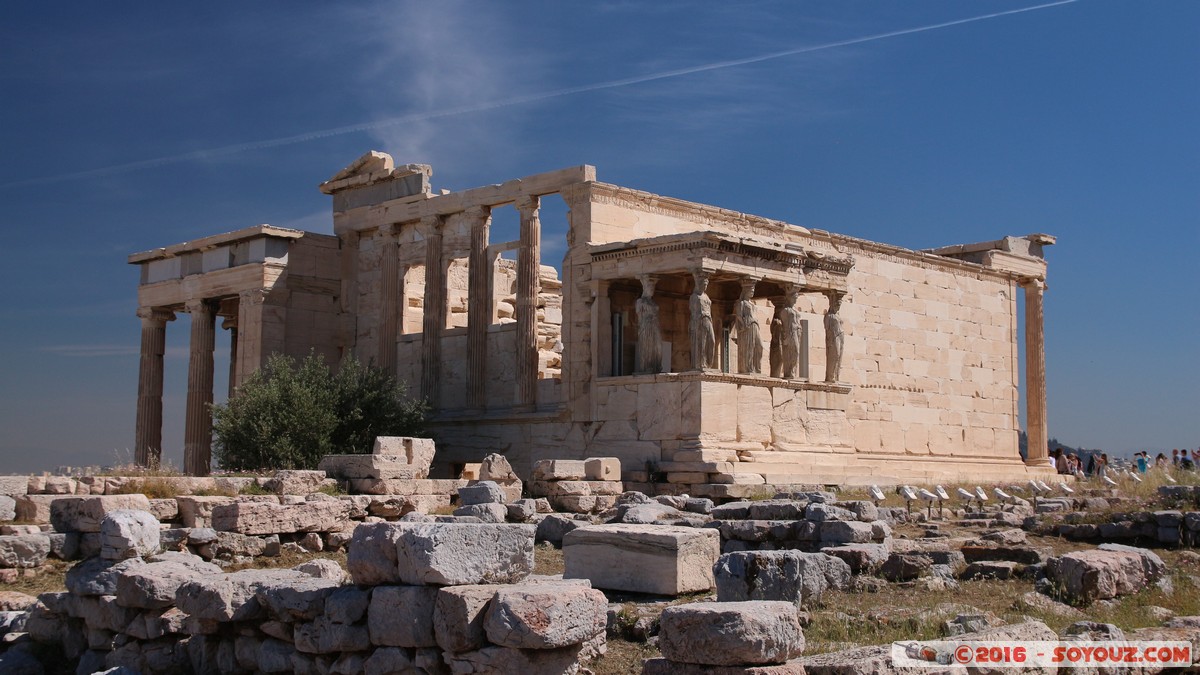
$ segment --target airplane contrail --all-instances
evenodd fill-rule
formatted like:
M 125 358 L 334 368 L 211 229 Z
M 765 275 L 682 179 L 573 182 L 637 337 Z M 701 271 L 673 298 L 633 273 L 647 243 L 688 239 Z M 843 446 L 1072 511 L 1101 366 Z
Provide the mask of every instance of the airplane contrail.
M 249 151 L 290 145 L 335 136 L 393 126 L 418 121 L 425 121 L 519 105 L 560 97 L 623 87 L 699 73 L 747 65 L 787 57 L 930 31 L 1074 3 L 1079 0 L 1058 0 L 1053 2 L 998 12 L 805 47 L 800 47 L 742 58 L 715 62 L 654 73 L 522 95 L 490 101 L 410 114 L 373 121 L 331 128 L 276 138 L 242 143 L 101 167 L 51 176 L 31 178 L 0 184 L 0 189 L 80 178 L 100 176 L 196 160 L 208 159 Z

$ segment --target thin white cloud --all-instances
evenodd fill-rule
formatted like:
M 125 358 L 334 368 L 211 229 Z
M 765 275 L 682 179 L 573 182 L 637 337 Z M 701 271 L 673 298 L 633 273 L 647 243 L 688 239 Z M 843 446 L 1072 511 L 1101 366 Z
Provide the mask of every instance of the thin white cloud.
M 135 346 L 114 344 L 94 344 L 90 345 L 50 345 L 41 347 L 40 351 L 67 357 L 78 358 L 100 358 L 133 356 L 139 354 L 139 348 Z
M 418 44 L 435 49 L 436 59 L 426 63 L 447 65 L 415 79 L 419 83 L 407 93 L 439 106 L 424 111 L 276 138 L 260 140 L 44 177 L 26 179 L 0 184 L 0 188 L 10 188 L 77 178 L 93 177 L 196 160 L 208 160 L 250 151 L 290 145 L 357 132 L 370 132 L 384 140 L 403 161 L 421 154 L 436 133 L 435 123 L 453 117 L 540 102 L 550 99 L 619 88 L 742 66 L 783 58 L 937 30 L 1070 4 L 1079 0 L 1060 0 L 1053 2 L 832 42 L 774 51 L 743 58 L 719 61 L 599 82 L 505 97 L 488 97 L 487 92 L 504 91 L 501 86 L 485 77 L 486 73 L 500 71 L 486 60 L 490 55 L 473 42 L 488 32 L 471 33 L 454 24 L 451 14 L 459 16 L 472 14 L 447 12 L 441 4 L 412 5 L 434 22 L 429 27 L 415 22 L 408 28 L 404 25 L 411 15 L 407 12 L 395 16 L 395 28 Z M 419 49 L 412 49 L 406 62 L 396 62 L 407 69 L 417 68 L 424 58 Z M 470 94 L 472 102 L 458 102 L 457 95 Z M 386 87 L 390 83 L 375 81 L 373 87 Z M 463 78 L 461 83 L 440 81 Z M 395 48 L 413 47 L 400 42 Z M 379 63 L 389 63 L 389 58 L 380 58 Z M 422 33 L 428 28 L 430 38 Z M 469 90 L 472 83 L 478 90 Z
M 140 356 L 140 348 L 136 345 L 114 344 L 75 344 L 71 345 L 48 345 L 40 347 L 39 351 L 70 358 L 104 358 Z M 189 354 L 188 348 L 170 347 L 165 350 L 165 357 L 172 359 L 187 358 Z

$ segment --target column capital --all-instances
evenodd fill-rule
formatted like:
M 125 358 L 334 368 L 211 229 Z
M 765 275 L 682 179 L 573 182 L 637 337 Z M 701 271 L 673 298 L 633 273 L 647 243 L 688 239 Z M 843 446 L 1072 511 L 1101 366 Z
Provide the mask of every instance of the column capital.
M 376 236 L 383 239 L 393 238 L 396 234 L 397 235 L 400 229 L 400 223 L 386 223 L 381 225 L 377 229 Z
M 137 316 L 145 322 L 152 324 L 164 324 L 169 321 L 173 321 L 176 317 L 175 312 L 167 309 L 156 307 L 139 307 L 136 312 Z
M 425 216 L 419 219 L 419 225 L 431 233 L 442 228 L 445 221 L 444 216 L 436 214 Z
M 1018 282 L 1020 286 L 1028 292 L 1036 292 L 1041 293 L 1045 291 L 1047 287 L 1044 277 L 1022 277 Z
M 467 208 L 462 212 L 466 217 L 473 220 L 482 221 L 486 220 L 491 217 L 491 207 L 486 205 L 476 205 Z
M 206 299 L 189 299 L 184 304 L 185 309 L 189 314 L 194 314 L 202 312 L 211 313 L 214 311 L 211 303 Z
M 248 305 L 264 305 L 268 294 L 268 289 L 259 288 L 259 289 L 242 290 L 239 294 L 239 302 Z
M 528 212 L 536 214 L 540 207 L 540 197 L 533 195 L 522 195 L 515 200 L 514 207 L 519 211 L 523 213 Z

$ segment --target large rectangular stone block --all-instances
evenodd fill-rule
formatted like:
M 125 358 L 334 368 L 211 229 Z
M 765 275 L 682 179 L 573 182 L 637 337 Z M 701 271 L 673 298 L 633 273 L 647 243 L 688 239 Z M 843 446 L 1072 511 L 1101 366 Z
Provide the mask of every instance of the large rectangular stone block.
M 106 514 L 112 511 L 127 509 L 150 511 L 149 499 L 143 494 L 129 494 L 125 495 L 75 497 L 56 498 L 51 504 L 50 520 L 56 531 L 63 532 L 80 532 L 99 533 L 100 523 Z
M 583 480 L 587 474 L 585 460 L 560 460 L 546 459 L 537 461 L 533 467 L 533 479 L 540 481 L 567 480 Z
M 532 572 L 535 526 L 517 524 L 433 523 L 398 524 L 397 558 L 398 576 L 401 583 L 419 585 L 449 585 L 515 583 L 524 579 Z
M 212 527 L 212 512 L 215 507 L 220 505 L 231 504 L 237 501 L 236 497 L 220 496 L 178 496 L 176 500 L 179 518 L 182 525 L 187 528 Z
M 621 478 L 621 463 L 619 458 L 613 457 L 594 457 L 585 460 L 585 478 L 589 480 L 608 481 L 619 481 Z
M 567 533 L 562 541 L 565 566 L 564 578 L 588 579 L 596 588 L 667 595 L 709 590 L 714 586 L 713 566 L 720 554 L 720 535 L 717 530 L 649 525 L 612 524 L 583 527 Z
M 419 467 L 409 464 L 405 456 L 389 454 L 350 454 L 346 455 L 328 455 L 322 458 L 317 467 L 329 476 L 339 479 L 396 479 L 409 480 L 427 478 L 428 467 Z
M 704 602 L 669 607 L 661 614 L 659 643 L 663 656 L 673 662 L 720 666 L 736 666 L 770 664 L 781 664 L 803 654 L 805 640 L 794 604 L 778 601 L 744 601 L 740 602 Z
M 261 502 L 236 502 L 213 507 L 212 527 L 218 531 L 233 532 L 249 535 L 263 535 L 302 532 L 330 532 L 343 530 L 349 521 L 349 506 L 340 500 L 321 500 L 289 505 Z
M 0 495 L 15 496 L 27 495 L 29 483 L 29 477 L 22 475 L 12 476 L 8 475 L 0 476 Z

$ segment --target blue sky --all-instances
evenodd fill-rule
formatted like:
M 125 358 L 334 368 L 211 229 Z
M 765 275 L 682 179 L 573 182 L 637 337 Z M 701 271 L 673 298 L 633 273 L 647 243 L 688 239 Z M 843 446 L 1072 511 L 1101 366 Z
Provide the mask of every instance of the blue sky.
M 389 151 L 399 163 L 432 163 L 435 188 L 462 189 L 571 165 L 594 164 L 600 180 L 917 249 L 1036 232 L 1053 233 L 1046 315 L 1050 433 L 1067 443 L 1116 451 L 1200 446 L 1200 301 L 1200 77 L 1200 2 L 1083 0 L 1039 8 L 1036 1 L 919 2 L 261 3 L 216 6 L 22 3 L 8 8 L 0 28 L 0 280 L 9 292 L 0 317 L 0 473 L 114 462 L 131 454 L 137 377 L 136 269 L 124 263 L 128 253 L 264 222 L 329 233 L 329 201 L 315 186 L 370 148 Z M 168 328 L 164 440 L 166 457 L 180 463 L 188 320 L 183 317 Z M 547 233 L 548 258 L 560 254 Z

